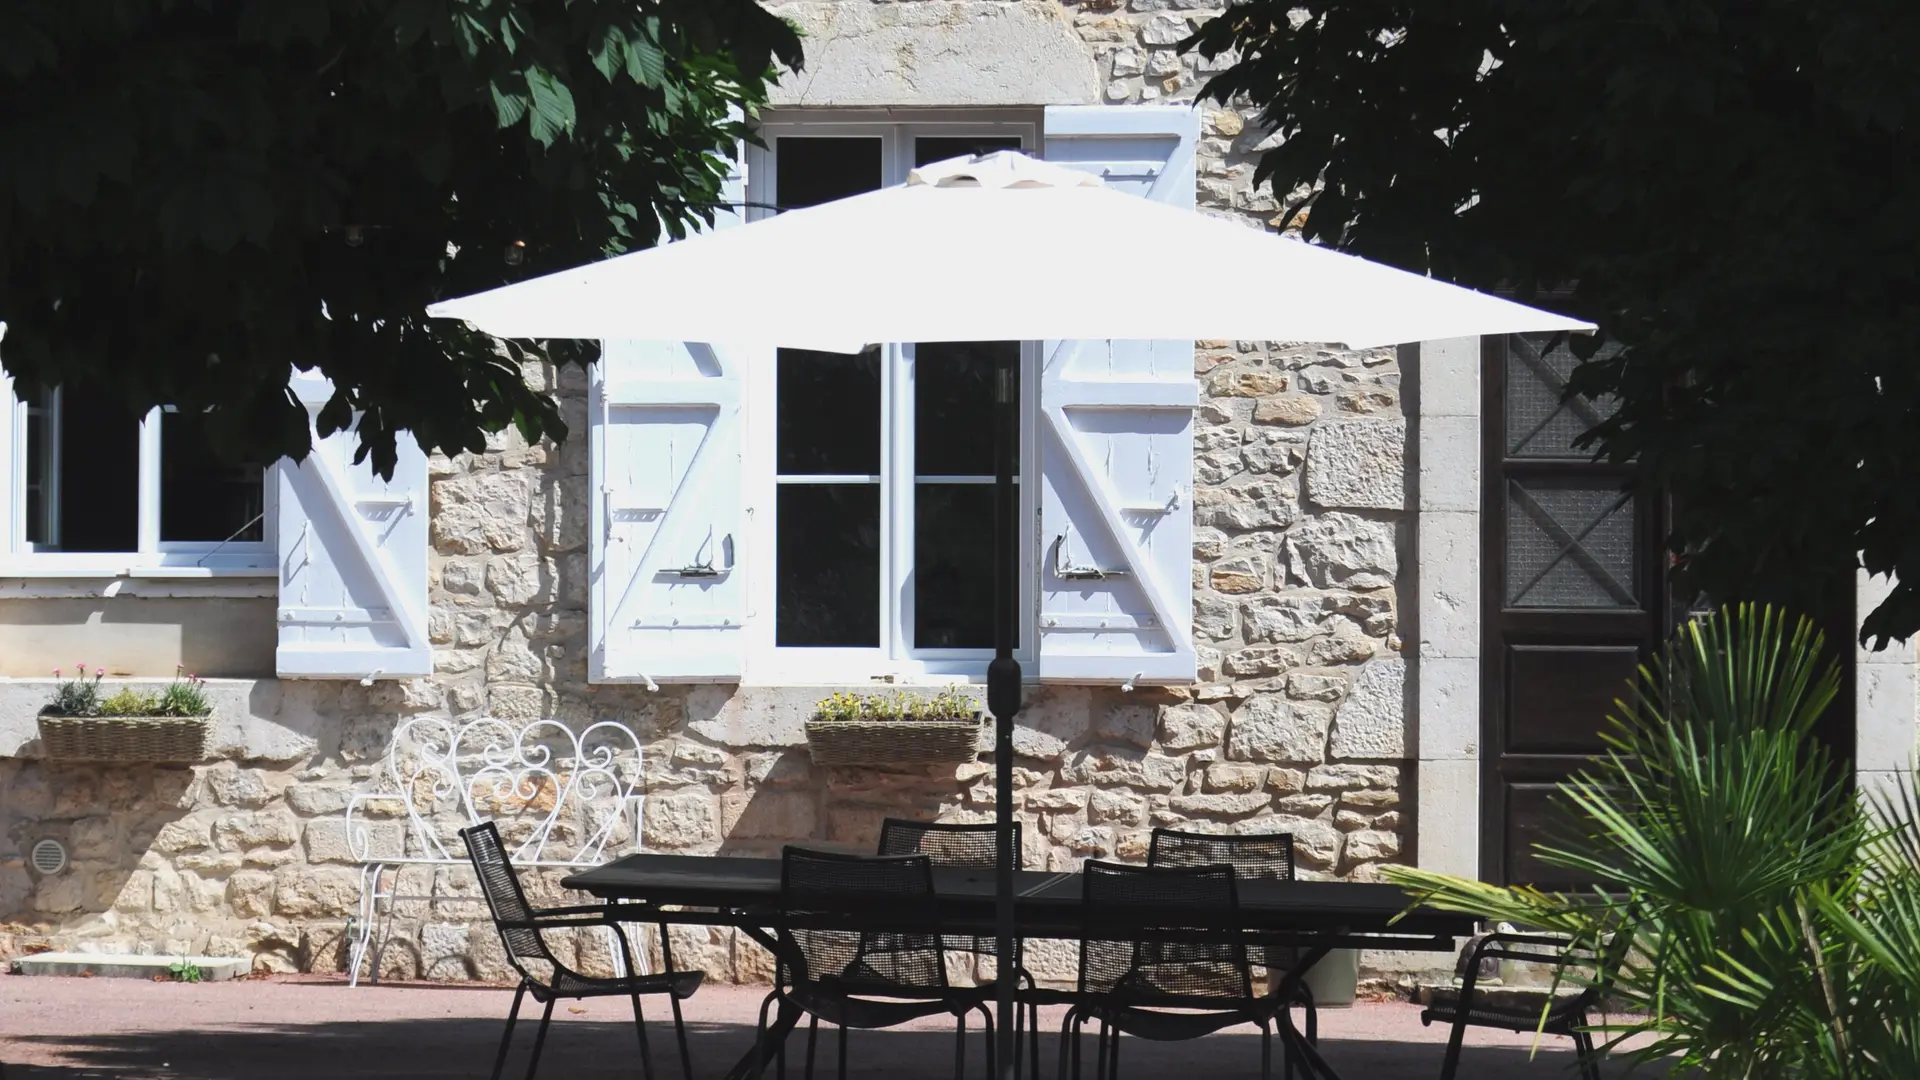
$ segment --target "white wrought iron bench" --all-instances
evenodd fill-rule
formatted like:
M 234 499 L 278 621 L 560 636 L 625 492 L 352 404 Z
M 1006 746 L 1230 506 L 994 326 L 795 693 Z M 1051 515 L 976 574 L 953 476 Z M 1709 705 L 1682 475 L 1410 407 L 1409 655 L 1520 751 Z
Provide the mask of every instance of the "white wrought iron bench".
M 511 863 L 521 869 L 591 867 L 606 861 L 608 844 L 624 836 L 633 852 L 641 849 L 643 748 L 633 730 L 613 721 L 597 721 L 577 731 L 555 718 L 519 723 L 493 719 L 461 721 L 421 716 L 398 725 L 371 790 L 352 795 L 345 812 L 348 849 L 361 871 L 358 912 L 348 926 L 350 985 L 356 985 L 370 951 L 376 954 L 370 980 L 378 981 L 376 924 L 392 920 L 395 901 L 473 901 L 477 896 L 439 894 L 430 884 L 424 893 L 400 893 L 401 873 L 407 867 L 464 867 L 470 865 L 456 831 L 491 819 L 506 837 Z

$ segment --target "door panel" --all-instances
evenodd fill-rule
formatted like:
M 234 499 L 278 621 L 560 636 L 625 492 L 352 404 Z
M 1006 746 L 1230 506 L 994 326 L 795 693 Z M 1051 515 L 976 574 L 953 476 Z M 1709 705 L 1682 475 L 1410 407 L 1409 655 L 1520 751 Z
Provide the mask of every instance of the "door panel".
M 1531 845 L 1546 837 L 1554 814 L 1550 798 L 1558 783 L 1604 746 L 1599 735 L 1635 670 L 1665 634 L 1667 618 L 1660 501 L 1625 494 L 1629 469 L 1594 462 L 1571 443 L 1610 408 L 1608 403 L 1560 400 L 1575 361 L 1564 345 L 1548 350 L 1549 334 L 1483 338 L 1484 431 L 1482 781 L 1482 875 L 1489 881 L 1566 888 L 1584 884 L 1538 860 Z
M 1514 753 L 1549 754 L 1592 754 L 1604 748 L 1598 734 L 1641 660 L 1642 648 L 1639 642 L 1576 644 L 1509 644 L 1506 668 L 1505 750 Z

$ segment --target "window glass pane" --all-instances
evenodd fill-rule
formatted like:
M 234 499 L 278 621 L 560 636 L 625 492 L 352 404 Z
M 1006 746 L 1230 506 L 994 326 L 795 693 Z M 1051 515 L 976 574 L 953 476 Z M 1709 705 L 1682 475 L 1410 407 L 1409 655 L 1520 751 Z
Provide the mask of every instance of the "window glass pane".
M 777 591 L 776 644 L 780 646 L 878 647 L 879 643 L 880 487 L 871 484 L 781 484 L 777 495 Z
M 1616 485 L 1603 482 L 1584 484 L 1518 482 L 1507 482 L 1507 606 L 1521 608 L 1637 608 L 1635 504 Z
M 993 412 L 996 363 L 1005 360 L 1017 373 L 1020 344 L 1016 342 L 985 342 L 977 343 L 926 343 L 914 347 L 915 473 L 919 476 L 985 476 L 993 474 Z
M 915 486 L 913 605 L 913 645 L 918 649 L 993 647 L 993 485 L 921 483 Z
M 48 492 L 53 451 L 50 441 L 55 428 L 49 410 L 52 406 L 52 392 L 40 392 L 29 399 L 27 409 L 27 448 L 25 486 L 26 503 L 25 540 L 33 545 L 50 545 L 52 541 L 47 512 L 51 505 Z
M 914 153 L 916 167 L 957 157 L 972 155 L 981 155 L 1003 150 L 1022 150 L 1022 140 L 1016 136 L 974 136 L 950 137 L 916 137 Z
M 783 210 L 803 208 L 877 189 L 883 186 L 882 161 L 882 142 L 879 138 L 781 137 L 774 141 L 778 206 Z
M 1579 362 L 1568 346 L 1565 335 L 1551 351 L 1544 348 L 1557 335 L 1549 334 L 1510 335 L 1507 339 L 1506 433 L 1508 457 L 1588 459 L 1590 452 L 1574 448 L 1575 439 L 1610 416 L 1618 405 L 1611 399 L 1565 398 L 1567 380 Z M 1596 355 L 1595 360 L 1615 356 L 1622 347 L 1610 342 Z
M 262 519 L 264 490 L 263 471 L 259 464 L 225 462 L 215 453 L 207 437 L 205 417 L 196 414 L 163 411 L 161 439 L 161 540 L 173 542 L 263 541 L 265 532 Z
M 785 349 L 779 351 L 776 373 L 777 472 L 781 475 L 879 475 L 881 459 L 881 354 L 877 347 L 852 355 Z
M 115 398 L 92 389 L 68 386 L 59 395 L 61 416 L 56 468 L 51 456 L 41 459 L 44 479 L 58 481 L 46 487 L 57 503 L 58 527 L 48 545 L 54 550 L 73 552 L 136 552 L 138 544 L 139 418 Z

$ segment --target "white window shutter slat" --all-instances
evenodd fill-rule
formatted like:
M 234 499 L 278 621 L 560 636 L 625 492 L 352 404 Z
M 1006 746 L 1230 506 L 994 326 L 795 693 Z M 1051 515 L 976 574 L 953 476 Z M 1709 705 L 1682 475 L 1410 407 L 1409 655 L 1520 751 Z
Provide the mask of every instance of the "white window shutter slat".
M 1192 633 L 1192 438 L 1197 394 L 1191 340 L 1148 341 L 1050 341 L 1043 343 L 1038 447 L 1041 469 L 1038 677 L 1044 682 L 1190 683 L 1197 675 Z M 1046 109 L 1044 158 L 1098 175 L 1116 189 L 1190 210 L 1195 205 L 1197 113 L 1186 106 L 1083 106 Z
M 305 462 L 282 459 L 274 468 L 278 497 L 277 539 L 279 572 L 277 672 L 283 678 L 399 678 L 431 675 L 433 662 L 427 627 L 428 525 L 429 494 L 426 455 L 405 432 L 397 441 L 398 461 L 391 481 L 380 480 L 368 461 L 355 466 L 356 438 L 351 430 L 316 439 Z M 333 392 L 330 383 L 316 375 L 297 373 L 289 385 L 315 416 Z
M 741 379 L 750 359 L 743 350 L 692 343 L 607 340 L 591 378 L 590 424 L 592 483 L 590 680 L 600 682 L 738 681 L 743 671 L 747 557 L 741 482 Z M 714 229 L 732 227 L 743 219 L 745 180 L 743 147 L 726 182 Z

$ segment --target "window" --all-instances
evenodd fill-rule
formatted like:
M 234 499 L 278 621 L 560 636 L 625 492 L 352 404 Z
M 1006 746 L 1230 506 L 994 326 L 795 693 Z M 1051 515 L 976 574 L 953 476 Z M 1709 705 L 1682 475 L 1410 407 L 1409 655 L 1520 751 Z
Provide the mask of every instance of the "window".
M 759 630 L 769 663 L 755 662 L 755 681 L 979 675 L 992 652 L 993 434 L 995 390 L 1002 367 L 1014 373 L 1015 400 L 1032 399 L 1018 372 L 1031 369 L 1035 346 L 1016 342 L 890 343 L 853 355 L 780 349 L 771 379 L 754 379 L 746 465 L 749 477 L 770 478 L 772 522 L 761 522 L 760 550 L 771 552 L 771 570 L 754 582 L 758 609 L 774 614 Z M 849 123 L 842 116 L 829 125 L 779 120 L 762 129 L 767 148 L 756 152 L 749 169 L 749 204 L 761 215 L 797 209 L 902 182 L 912 167 L 961 155 L 1034 147 L 1036 124 L 1016 120 Z M 1031 521 L 1030 483 L 1023 483 L 1021 522 Z
M 12 536 L 0 536 L 0 550 L 30 571 L 120 572 L 140 569 L 206 573 L 272 569 L 265 472 L 260 464 L 230 465 L 216 452 L 204 419 L 169 407 L 135 416 L 110 395 L 84 388 L 66 386 L 14 401 L 14 507 Z

